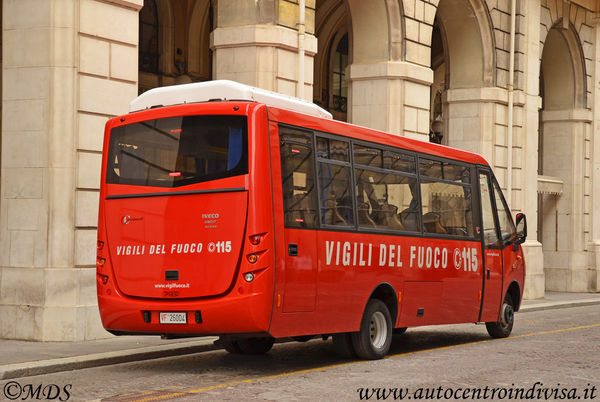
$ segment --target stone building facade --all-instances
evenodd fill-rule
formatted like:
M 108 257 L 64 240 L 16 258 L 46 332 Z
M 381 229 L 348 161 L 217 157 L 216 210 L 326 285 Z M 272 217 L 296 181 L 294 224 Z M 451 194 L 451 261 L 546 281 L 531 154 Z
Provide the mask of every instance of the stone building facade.
M 525 245 L 528 272 L 525 297 L 542 298 L 544 291 L 600 292 L 600 6 L 596 0 L 64 0 L 2 0 L 2 85 L 0 201 L 0 338 L 47 340 L 82 340 L 108 336 L 99 323 L 95 292 L 95 242 L 103 127 L 108 118 L 127 112 L 129 101 L 139 93 L 156 86 L 214 79 L 230 79 L 314 101 L 332 112 L 335 118 L 409 137 L 435 141 L 482 154 L 492 164 L 513 211 L 523 211 L 528 215 L 529 238 Z

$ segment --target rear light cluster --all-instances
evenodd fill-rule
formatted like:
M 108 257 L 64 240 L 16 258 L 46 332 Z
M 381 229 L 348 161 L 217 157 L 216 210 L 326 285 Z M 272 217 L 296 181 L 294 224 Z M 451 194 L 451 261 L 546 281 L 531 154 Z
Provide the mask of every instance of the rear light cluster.
M 97 242 L 97 268 L 101 268 L 105 267 L 106 259 L 102 256 L 105 243 L 103 241 L 99 240 Z M 108 282 L 108 276 L 100 273 L 98 273 L 98 275 L 101 279 L 103 285 L 106 285 Z
M 255 234 L 248 237 L 249 241 L 252 246 L 256 246 L 260 245 L 266 233 L 262 233 L 258 234 Z M 254 252 L 246 255 L 247 261 L 251 264 L 256 264 L 259 259 L 260 252 Z M 248 272 L 243 274 L 244 280 L 249 283 L 253 281 L 256 275 L 252 272 Z

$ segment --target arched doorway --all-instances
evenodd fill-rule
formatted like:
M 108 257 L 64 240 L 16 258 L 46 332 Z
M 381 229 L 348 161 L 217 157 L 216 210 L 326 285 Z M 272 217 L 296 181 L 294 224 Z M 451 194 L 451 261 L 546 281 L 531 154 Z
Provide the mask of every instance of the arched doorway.
M 348 81 L 346 75 L 346 70 L 349 63 L 349 45 L 348 24 L 346 6 L 343 0 L 317 0 L 316 4 L 315 25 L 315 35 L 318 39 L 318 50 L 314 62 L 314 78 L 313 101 L 317 104 L 331 112 L 335 119 L 347 122 L 348 92 Z
M 587 190 L 584 183 L 586 165 L 585 150 L 586 143 L 591 127 L 591 112 L 586 109 L 586 84 L 585 65 L 578 37 L 572 27 L 565 28 L 562 23 L 550 29 L 545 39 L 541 60 L 540 83 L 540 94 L 542 98 L 542 108 L 540 112 L 538 164 L 538 189 L 549 188 L 548 183 L 554 183 L 555 191 L 538 191 L 538 239 L 542 244 L 544 256 L 544 270 L 547 290 L 570 291 L 586 291 L 586 271 L 585 244 L 584 200 Z
M 495 48 L 489 16 L 485 3 L 480 0 L 441 0 L 437 9 L 432 32 L 431 51 L 431 67 L 434 73 L 434 81 L 431 87 L 430 100 L 430 141 L 478 152 L 486 151 L 481 138 L 484 123 L 478 119 L 481 113 L 465 113 L 467 109 L 486 108 L 481 89 L 495 86 Z
M 210 48 L 210 33 L 212 29 L 212 8 L 210 0 L 144 0 L 144 5 L 139 14 L 139 94 L 154 87 L 199 81 L 211 80 L 212 75 L 212 56 Z

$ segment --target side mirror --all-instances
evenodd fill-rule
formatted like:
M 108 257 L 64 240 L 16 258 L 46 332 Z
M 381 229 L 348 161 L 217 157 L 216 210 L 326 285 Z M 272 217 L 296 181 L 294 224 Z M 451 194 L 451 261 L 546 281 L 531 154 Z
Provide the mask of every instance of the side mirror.
M 524 213 L 517 213 L 516 218 L 517 239 L 514 243 L 514 251 L 517 251 L 519 245 L 525 242 L 527 235 L 527 224 L 526 217 Z

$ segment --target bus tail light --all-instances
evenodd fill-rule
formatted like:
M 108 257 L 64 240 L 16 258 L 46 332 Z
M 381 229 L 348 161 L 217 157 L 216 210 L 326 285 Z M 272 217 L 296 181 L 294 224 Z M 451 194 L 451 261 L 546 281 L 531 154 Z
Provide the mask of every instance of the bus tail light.
M 97 249 L 98 251 L 102 250 L 104 246 L 104 242 L 99 240 L 97 242 Z
M 255 254 L 249 254 L 247 257 L 248 261 L 252 264 L 256 263 L 258 259 L 258 256 Z
M 106 275 L 99 274 L 98 276 L 99 276 L 103 285 L 106 285 L 108 282 L 109 277 Z
M 257 234 L 249 237 L 250 243 L 253 245 L 259 245 L 262 240 L 262 234 Z
M 247 282 L 252 282 L 254 279 L 254 274 L 250 272 L 245 274 L 244 273 L 244 278 L 246 281 Z
M 97 261 L 98 266 L 103 267 L 105 265 L 106 259 L 104 258 L 99 257 L 98 256 Z

